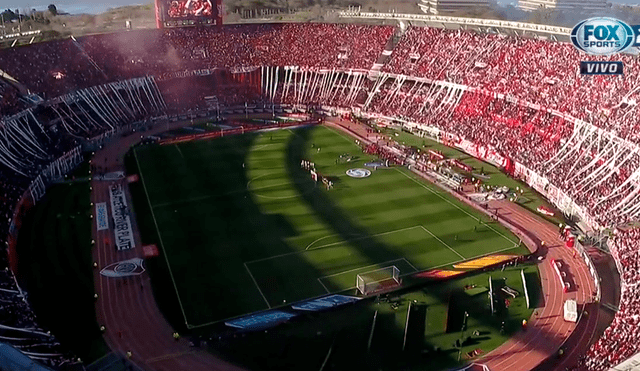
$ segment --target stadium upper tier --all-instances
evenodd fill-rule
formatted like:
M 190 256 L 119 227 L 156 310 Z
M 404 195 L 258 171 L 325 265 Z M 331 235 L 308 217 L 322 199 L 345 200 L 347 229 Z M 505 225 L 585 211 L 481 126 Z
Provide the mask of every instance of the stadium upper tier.
M 640 66 L 635 56 L 611 56 L 625 64 L 624 77 L 585 77 L 578 74 L 580 60 L 607 60 L 579 54 L 571 44 L 430 28 L 410 28 L 406 31 L 390 26 L 327 24 L 269 24 L 139 31 L 89 36 L 0 50 L 0 69 L 12 78 L 0 79 L 2 125 L 0 139 L 0 191 L 5 193 L 0 213 L 11 219 L 18 197 L 28 188 L 32 195 L 41 195 L 47 181 L 68 161 L 58 161 L 84 139 L 111 135 L 134 123 L 191 111 L 212 111 L 240 105 L 277 104 L 352 109 L 366 114 L 403 120 L 408 126 L 499 164 L 510 174 L 524 179 L 564 210 L 570 209 L 595 227 L 614 226 L 637 220 L 640 215 L 640 121 L 637 103 L 640 90 Z M 589 368 L 601 371 L 618 362 L 615 345 L 625 343 L 624 358 L 640 350 L 640 333 L 636 332 L 640 305 L 631 290 L 623 290 L 622 306 L 611 328 L 589 353 Z M 637 230 L 614 238 L 612 252 L 621 265 L 624 284 L 636 284 L 640 259 Z M 46 99 L 38 106 L 26 99 L 26 89 Z M 8 230 L 8 225 L 0 225 L 0 233 Z
M 263 25 L 232 25 L 221 28 L 190 28 L 166 30 L 147 30 L 97 35 L 0 50 L 0 68 L 35 92 L 51 98 L 75 89 L 98 85 L 108 81 L 194 69 L 227 68 L 262 66 L 295 66 L 320 68 L 371 69 L 393 32 L 393 27 L 327 24 L 267 24 Z
M 377 60 L 394 31 L 394 27 L 332 24 L 268 24 L 264 25 L 229 25 L 220 29 L 206 28 L 198 29 L 148 30 L 89 36 L 1 50 L 0 55 L 0 68 L 35 92 L 51 98 L 72 90 L 119 79 L 206 68 L 233 68 L 263 66 L 293 66 L 319 68 L 370 69 Z M 557 109 L 579 119 L 584 119 L 638 143 L 637 120 L 621 107 L 621 102 L 637 102 L 638 58 L 628 56 L 586 58 L 603 60 L 609 58 L 623 61 L 625 65 L 625 78 L 585 77 L 578 74 L 578 62 L 583 59 L 571 44 L 430 28 L 411 28 L 401 38 L 383 72 L 427 78 L 487 89 L 520 98 L 549 109 Z

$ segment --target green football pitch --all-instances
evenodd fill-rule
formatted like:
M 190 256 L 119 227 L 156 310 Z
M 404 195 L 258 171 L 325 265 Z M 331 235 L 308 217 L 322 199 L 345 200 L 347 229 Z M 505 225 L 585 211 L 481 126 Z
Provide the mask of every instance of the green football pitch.
M 307 127 L 298 129 L 254 133 L 172 145 L 150 145 L 133 148 L 131 160 L 140 172 L 143 191 L 133 191 L 135 209 L 145 243 L 158 243 L 169 278 L 166 286 L 155 292 L 174 291 L 185 323 L 192 329 L 229 318 L 331 293 L 355 293 L 356 274 L 394 265 L 404 275 L 432 268 L 449 266 L 455 263 L 493 253 L 526 254 L 526 250 L 510 232 L 438 188 L 400 167 L 371 169 L 371 177 L 353 179 L 345 174 L 351 168 L 365 168 L 364 163 L 376 159 L 363 153 L 352 139 L 333 129 L 325 127 Z M 314 162 L 319 173 L 332 179 L 335 186 L 330 191 L 311 180 L 309 173 L 300 167 L 302 158 Z M 353 159 L 348 162 L 338 160 L 344 153 Z

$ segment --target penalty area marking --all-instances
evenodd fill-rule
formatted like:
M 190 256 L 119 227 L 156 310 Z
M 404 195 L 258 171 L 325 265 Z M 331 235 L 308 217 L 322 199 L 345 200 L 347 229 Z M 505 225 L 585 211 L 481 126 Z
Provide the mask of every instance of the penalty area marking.
M 329 275 L 323 276 L 317 278 L 318 280 L 327 291 L 328 294 L 330 294 L 342 292 L 356 288 L 356 286 L 352 286 L 338 291 L 332 292 L 328 290 L 326 286 L 322 282 L 322 280 L 333 277 L 372 267 L 378 267 L 387 265 L 394 262 L 403 261 L 409 265 L 413 270 L 413 271 L 398 275 L 401 277 L 407 276 L 415 273 L 419 271 L 416 267 L 411 264 L 405 257 L 396 259 L 375 264 L 359 267 Z M 453 263 L 446 263 L 449 264 L 455 264 Z
M 333 235 L 329 235 L 322 237 L 319 238 L 310 243 L 305 249 L 305 250 L 309 250 L 310 247 L 316 243 L 322 240 L 332 237 L 338 236 L 341 234 L 331 234 Z M 359 234 L 351 234 L 354 236 L 362 236 Z
M 368 236 L 359 237 L 328 244 L 319 246 L 311 249 L 307 249 L 298 251 L 294 251 L 273 256 L 264 258 L 257 259 L 245 262 L 245 264 L 250 264 L 263 261 L 280 258 L 286 256 L 305 253 L 306 252 L 333 246 L 342 244 L 347 243 L 351 241 L 366 239 L 378 236 L 386 235 L 394 233 L 418 228 L 422 228 L 421 224 L 413 227 L 404 228 L 376 234 Z M 330 238 L 331 236 L 325 236 Z
M 420 227 L 426 232 L 436 239 L 442 244 L 454 253 L 460 257 L 460 258 L 465 259 L 465 257 L 463 256 L 438 237 L 435 235 L 430 231 L 428 229 L 421 225 Z
M 324 284 L 320 278 L 317 278 L 318 281 L 326 291 L 328 295 L 329 294 L 332 292 L 324 285 Z
M 374 237 L 387 235 L 390 234 L 418 228 L 424 228 L 420 225 L 410 227 L 389 231 L 371 235 L 367 236 L 358 237 L 342 241 L 327 244 L 319 246 L 314 248 L 310 248 L 317 240 L 311 243 L 305 250 L 314 250 L 326 247 L 334 246 L 335 245 L 340 244 L 351 241 L 355 241 Z M 324 237 L 320 239 L 331 237 L 336 236 L 335 234 Z
M 510 239 L 506 236 L 489 225 L 454 203 L 447 199 L 437 192 L 436 192 L 419 181 L 401 171 L 397 168 L 394 169 L 420 186 L 425 189 L 437 196 L 443 200 L 469 216 L 473 219 L 480 222 L 486 226 L 497 234 L 505 239 L 510 242 L 516 244 L 516 242 Z
M 354 271 L 372 267 L 384 265 L 388 265 L 388 263 L 391 263 L 399 261 L 404 261 L 410 265 L 414 270 L 415 271 L 408 274 L 414 273 L 417 270 L 413 265 L 408 262 L 406 258 L 402 257 L 404 258 L 400 258 L 383 262 L 355 268 L 348 270 L 329 275 L 322 276 L 318 278 L 320 280 L 352 272 Z
M 515 245 L 514 246 L 508 247 L 498 250 L 487 253 L 482 254 L 465 259 L 461 259 L 456 261 L 444 263 L 439 265 L 419 270 L 414 266 L 405 258 L 401 258 L 389 261 L 376 264 L 353 269 L 331 275 L 319 277 L 318 280 L 322 281 L 323 279 L 351 272 L 355 270 L 362 269 L 369 267 L 382 265 L 393 262 L 403 260 L 410 266 L 414 269 L 414 271 L 398 275 L 399 277 L 403 277 L 411 275 L 418 272 L 441 268 L 446 266 L 455 264 L 476 259 L 483 257 L 517 248 L 519 246 Z M 348 290 L 357 289 L 356 285 L 342 290 L 331 292 L 327 290 L 328 294 L 334 294 L 344 292 Z M 323 285 L 326 290 L 326 286 L 323 283 Z

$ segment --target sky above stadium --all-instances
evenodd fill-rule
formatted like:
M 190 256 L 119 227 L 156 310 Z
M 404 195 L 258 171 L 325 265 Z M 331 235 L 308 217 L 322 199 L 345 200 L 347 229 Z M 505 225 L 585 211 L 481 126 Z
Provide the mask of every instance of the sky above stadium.
M 49 4 L 55 4 L 58 10 L 69 13 L 74 14 L 88 13 L 89 14 L 98 14 L 103 12 L 110 8 L 114 8 L 127 5 L 139 5 L 154 2 L 151 0 L 143 0 L 139 1 L 125 0 L 111 0 L 106 2 L 99 0 L 63 0 L 61 3 L 54 0 L 28 0 L 24 1 L 18 0 L 0 0 L 0 9 L 27 9 L 46 10 Z
M 49 4 L 55 4 L 59 10 L 74 14 L 79 14 L 83 13 L 96 14 L 102 13 L 108 9 L 126 5 L 138 5 L 152 2 L 152 0 L 143 0 L 137 1 L 133 0 L 111 0 L 107 2 L 99 0 L 63 0 L 60 3 L 54 0 L 0 0 L 0 9 L 27 9 L 46 10 Z M 615 0 L 611 2 L 622 4 L 638 5 L 640 0 Z M 517 3 L 517 0 L 499 0 L 498 2 L 502 4 Z

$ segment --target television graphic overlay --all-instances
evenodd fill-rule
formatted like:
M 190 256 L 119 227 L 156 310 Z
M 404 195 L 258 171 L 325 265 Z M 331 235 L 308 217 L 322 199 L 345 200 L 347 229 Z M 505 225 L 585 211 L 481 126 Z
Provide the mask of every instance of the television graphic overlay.
M 586 53 L 594 55 L 611 55 L 622 52 L 634 44 L 635 40 L 635 36 L 634 31 L 631 26 L 620 20 L 613 18 L 599 17 L 585 20 L 579 23 L 572 29 L 571 36 L 571 40 L 576 48 Z
M 623 75 L 623 63 L 618 61 L 581 61 L 580 64 L 580 73 L 583 75 Z
M 157 24 L 159 28 L 181 27 L 185 26 L 222 25 L 222 5 L 221 0 L 156 0 L 156 10 Z
M 604 56 L 613 55 L 629 51 L 630 48 L 640 46 L 640 25 L 629 25 L 622 21 L 615 18 L 603 17 L 596 17 L 584 20 L 579 23 L 572 29 L 570 37 L 573 44 L 578 50 L 591 55 Z M 623 67 L 622 62 L 612 61 L 582 61 L 580 64 L 580 73 L 583 75 L 623 75 Z

